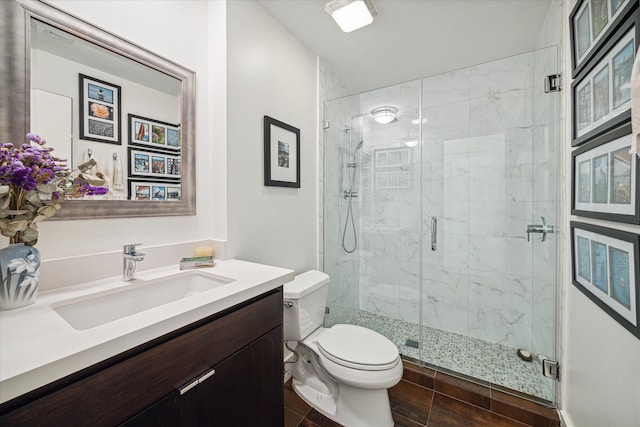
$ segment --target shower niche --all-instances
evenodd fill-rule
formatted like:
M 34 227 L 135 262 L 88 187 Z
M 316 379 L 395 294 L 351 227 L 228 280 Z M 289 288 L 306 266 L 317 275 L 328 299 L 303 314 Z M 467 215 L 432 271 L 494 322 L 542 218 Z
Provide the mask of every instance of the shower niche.
M 544 76 L 558 72 L 557 47 L 552 47 L 325 102 L 323 158 L 323 268 L 330 276 L 328 326 L 337 323 L 362 324 L 392 339 L 404 356 L 429 367 L 495 385 L 549 405 L 555 402 L 555 381 L 542 376 L 541 359 L 555 359 L 556 234 L 549 234 L 544 242 L 536 235 L 527 241 L 527 226 L 545 217 L 549 224 L 556 224 L 557 163 L 559 94 L 544 91 Z M 382 125 L 370 114 L 381 106 L 394 108 L 394 119 Z M 530 362 L 518 358 L 517 349 L 524 349 L 535 355 Z

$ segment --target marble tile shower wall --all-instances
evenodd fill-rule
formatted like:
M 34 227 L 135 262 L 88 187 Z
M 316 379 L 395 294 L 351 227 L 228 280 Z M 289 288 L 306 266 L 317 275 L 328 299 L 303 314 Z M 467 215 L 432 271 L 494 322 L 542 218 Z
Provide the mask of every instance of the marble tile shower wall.
M 359 282 L 360 309 L 419 324 L 420 300 L 424 303 L 423 323 L 429 326 L 515 347 L 531 348 L 534 294 L 532 273 L 533 245 L 526 240 L 526 225 L 532 223 L 533 202 L 544 202 L 549 195 L 536 196 L 533 190 L 534 157 L 531 145 L 535 134 L 544 134 L 543 118 L 534 118 L 534 112 L 534 52 L 423 79 L 423 151 L 421 160 L 419 149 L 412 149 L 408 169 L 411 173 L 409 187 L 401 190 L 371 192 L 374 203 L 368 203 L 365 195 L 359 199 L 361 214 L 362 253 Z M 429 249 L 431 217 L 439 220 L 437 252 Z M 420 260 L 420 199 L 422 203 L 423 254 Z M 419 278 L 421 261 L 423 265 L 422 299 Z M 419 184 L 422 176 L 422 194 Z

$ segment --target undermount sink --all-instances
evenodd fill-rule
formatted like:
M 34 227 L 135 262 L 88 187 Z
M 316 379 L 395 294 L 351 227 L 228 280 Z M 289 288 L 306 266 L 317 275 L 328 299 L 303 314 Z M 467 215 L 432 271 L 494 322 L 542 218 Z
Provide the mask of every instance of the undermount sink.
M 101 292 L 52 304 L 52 308 L 73 327 L 78 330 L 88 329 L 150 309 L 188 297 L 192 295 L 204 292 L 232 283 L 233 279 L 194 270 L 180 273 L 157 279 L 142 281 L 120 288 Z

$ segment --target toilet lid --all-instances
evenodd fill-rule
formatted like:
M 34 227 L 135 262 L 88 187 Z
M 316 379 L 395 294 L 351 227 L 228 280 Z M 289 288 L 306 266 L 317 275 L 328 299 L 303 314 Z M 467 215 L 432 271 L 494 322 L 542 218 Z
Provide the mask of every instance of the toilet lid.
M 318 348 L 323 355 L 332 361 L 344 366 L 365 370 L 383 370 L 393 368 L 398 362 L 399 353 L 397 348 L 392 342 L 382 335 L 369 329 L 355 325 L 337 324 L 321 334 L 317 341 Z

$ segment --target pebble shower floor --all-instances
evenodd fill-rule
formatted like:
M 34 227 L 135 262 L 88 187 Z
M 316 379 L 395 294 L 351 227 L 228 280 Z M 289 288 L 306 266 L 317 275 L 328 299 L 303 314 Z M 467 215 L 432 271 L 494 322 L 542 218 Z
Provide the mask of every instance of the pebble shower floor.
M 349 323 L 370 328 L 389 338 L 398 348 L 401 354 L 426 363 L 428 367 L 436 370 L 440 368 L 513 390 L 530 396 L 534 400 L 547 404 L 553 404 L 553 392 L 550 379 L 543 377 L 541 365 L 535 358 L 533 362 L 522 361 L 516 354 L 518 349 L 428 327 L 422 327 L 422 343 L 423 351 L 412 346 L 412 342 L 419 342 L 421 329 L 419 325 L 362 311 L 356 311 Z

